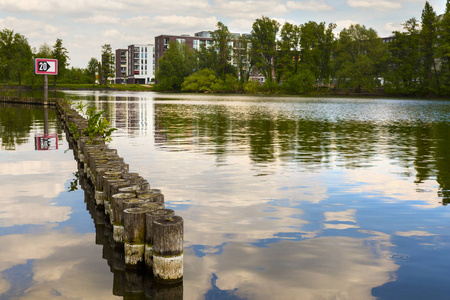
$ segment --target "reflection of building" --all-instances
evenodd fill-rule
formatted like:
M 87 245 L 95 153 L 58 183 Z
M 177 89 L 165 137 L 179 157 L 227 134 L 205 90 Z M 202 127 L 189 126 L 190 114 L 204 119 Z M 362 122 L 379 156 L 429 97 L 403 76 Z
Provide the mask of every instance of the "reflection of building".
M 116 49 L 116 53 L 115 66 L 116 66 L 115 81 L 117 83 L 144 84 L 148 84 L 154 80 L 155 64 L 155 51 L 153 44 L 134 44 L 128 46 L 128 49 Z

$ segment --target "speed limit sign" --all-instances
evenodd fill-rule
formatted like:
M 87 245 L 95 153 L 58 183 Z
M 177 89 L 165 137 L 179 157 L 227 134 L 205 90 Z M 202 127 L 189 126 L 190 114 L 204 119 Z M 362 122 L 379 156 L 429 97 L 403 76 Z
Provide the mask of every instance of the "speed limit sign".
M 35 74 L 57 75 L 58 71 L 58 64 L 57 59 L 48 59 L 36 58 L 34 62 L 34 66 Z

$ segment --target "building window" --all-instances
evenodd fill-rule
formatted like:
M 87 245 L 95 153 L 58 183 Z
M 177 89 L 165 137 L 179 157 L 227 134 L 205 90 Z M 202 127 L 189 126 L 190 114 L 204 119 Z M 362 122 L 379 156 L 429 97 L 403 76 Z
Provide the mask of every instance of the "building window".
M 168 45 L 170 40 L 168 39 L 170 38 L 164 38 L 164 45 Z
M 199 40 L 198 39 L 194 39 L 193 42 L 193 49 L 194 49 L 198 50 L 199 48 Z
M 185 43 L 185 39 L 177 39 L 177 42 L 182 45 L 186 44 Z

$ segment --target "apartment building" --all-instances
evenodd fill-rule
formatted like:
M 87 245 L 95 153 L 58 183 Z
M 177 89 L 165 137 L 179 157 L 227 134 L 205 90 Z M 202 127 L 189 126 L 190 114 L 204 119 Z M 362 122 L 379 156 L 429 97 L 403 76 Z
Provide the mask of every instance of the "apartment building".
M 147 84 L 153 82 L 155 77 L 155 49 L 153 44 L 132 44 L 134 45 L 129 45 L 127 49 L 117 49 L 115 52 L 115 63 L 116 67 L 115 78 L 115 83 L 143 84 Z
M 164 54 L 168 47 L 170 42 L 174 41 L 179 43 L 188 45 L 192 49 L 200 50 L 201 45 L 210 46 L 213 44 L 213 40 L 210 36 L 209 31 L 200 31 L 202 32 L 195 33 L 194 36 L 186 35 L 162 35 L 155 37 L 155 67 L 158 68 L 158 61 Z
M 114 82 L 117 84 L 125 83 L 126 81 L 127 75 L 128 55 L 128 49 L 116 49 L 115 52 L 115 77 Z
M 185 35 L 162 35 L 155 37 L 155 68 L 158 68 L 158 61 L 164 54 L 168 47 L 170 42 L 174 41 L 180 44 L 186 44 L 192 49 L 199 50 L 202 44 L 208 47 L 213 46 L 214 41 L 211 35 L 210 31 L 201 31 L 193 34 L 195 36 Z M 232 37 L 228 44 L 230 47 L 229 62 L 237 68 L 239 64 L 238 59 L 243 64 L 242 68 L 246 71 L 249 67 L 249 52 L 251 45 L 250 43 L 244 45 L 238 41 L 242 36 L 250 40 L 251 34 L 230 33 Z M 250 78 L 261 83 L 264 82 L 264 78 L 254 67 L 251 71 Z M 237 55 L 239 53 L 246 53 L 241 56 Z

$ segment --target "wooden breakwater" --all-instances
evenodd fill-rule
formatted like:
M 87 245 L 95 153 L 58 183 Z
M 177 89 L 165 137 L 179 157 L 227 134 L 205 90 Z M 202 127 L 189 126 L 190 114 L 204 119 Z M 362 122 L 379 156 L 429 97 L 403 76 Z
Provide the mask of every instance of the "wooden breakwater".
M 129 166 L 118 154 L 116 149 L 111 149 L 100 136 L 87 136 L 83 133 L 88 127 L 88 121 L 65 100 L 61 99 L 50 98 L 45 105 L 55 106 L 65 127 L 67 139 L 82 172 L 79 176 L 84 176 L 89 183 L 94 187 L 95 195 L 95 204 L 98 210 L 104 211 L 105 221 L 111 223 L 116 248 L 123 248 L 125 268 L 132 269 L 143 269 L 153 273 L 154 279 L 163 283 L 174 283 L 182 281 L 183 275 L 183 219 L 175 214 L 174 210 L 164 208 L 164 196 L 159 189 L 152 189 L 149 182 L 136 173 L 129 172 Z M 44 105 L 44 99 L 30 98 L 8 97 L 0 97 L 0 102 L 39 105 Z

